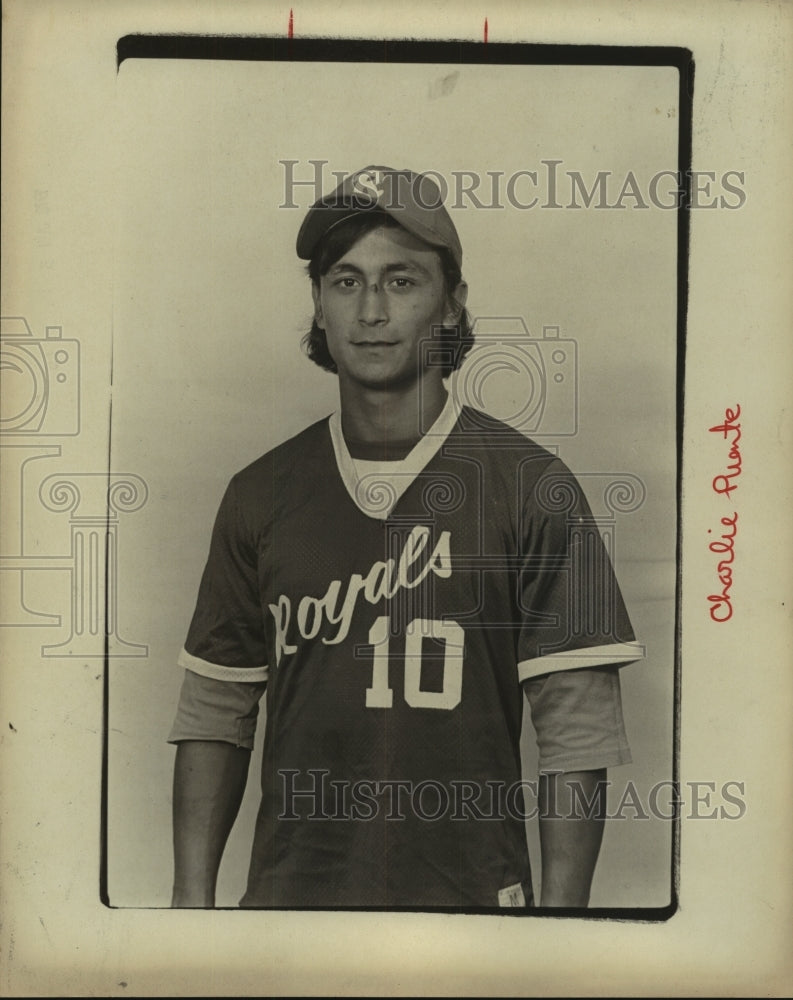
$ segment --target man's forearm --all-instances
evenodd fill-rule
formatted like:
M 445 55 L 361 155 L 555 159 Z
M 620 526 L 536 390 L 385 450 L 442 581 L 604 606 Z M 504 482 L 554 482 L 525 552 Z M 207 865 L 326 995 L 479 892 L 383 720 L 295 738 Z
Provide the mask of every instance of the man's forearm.
M 176 907 L 212 907 L 214 903 L 217 875 L 224 848 L 240 806 L 245 787 L 250 758 L 250 751 L 224 742 L 208 741 L 186 741 L 178 744 L 174 772 L 173 805 L 174 880 L 172 905 Z
M 591 885 L 603 835 L 606 807 L 606 769 L 540 775 L 539 822 L 542 862 L 541 906 L 557 906 L 584 907 L 588 905 Z M 581 789 L 574 795 L 571 784 Z

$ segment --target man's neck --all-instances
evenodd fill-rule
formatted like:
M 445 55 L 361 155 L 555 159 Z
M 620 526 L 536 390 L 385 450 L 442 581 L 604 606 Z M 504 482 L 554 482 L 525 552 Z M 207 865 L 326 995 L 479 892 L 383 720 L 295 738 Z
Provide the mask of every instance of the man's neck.
M 447 399 L 446 390 L 440 378 L 434 378 L 402 388 L 382 390 L 350 386 L 340 381 L 341 419 L 343 434 L 352 453 L 356 445 L 363 447 L 367 452 L 375 445 L 395 450 L 395 457 L 401 457 L 397 453 L 407 453 L 435 421 L 442 411 Z

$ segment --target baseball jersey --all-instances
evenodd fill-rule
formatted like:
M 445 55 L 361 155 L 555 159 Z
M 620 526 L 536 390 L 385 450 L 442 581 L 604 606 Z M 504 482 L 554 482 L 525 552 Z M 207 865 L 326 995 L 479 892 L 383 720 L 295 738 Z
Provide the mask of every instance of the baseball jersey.
M 266 686 L 266 715 L 260 805 L 244 907 L 485 908 L 531 904 L 531 877 L 525 832 L 526 798 L 519 757 L 524 685 L 528 681 L 532 707 L 558 698 L 566 685 L 548 685 L 548 678 L 593 678 L 576 688 L 583 703 L 604 677 L 613 692 L 617 666 L 641 657 L 605 547 L 579 484 L 560 459 L 508 426 L 449 400 L 441 416 L 406 458 L 386 474 L 349 456 L 338 415 L 319 421 L 234 476 L 221 503 L 195 611 L 180 662 L 192 675 L 229 692 L 229 703 L 239 705 L 249 690 L 249 708 L 226 713 L 228 731 L 206 734 L 200 721 L 178 723 L 170 738 L 221 738 L 249 746 L 256 701 Z M 624 743 L 620 718 L 604 741 Z M 576 755 L 574 734 L 560 752 Z

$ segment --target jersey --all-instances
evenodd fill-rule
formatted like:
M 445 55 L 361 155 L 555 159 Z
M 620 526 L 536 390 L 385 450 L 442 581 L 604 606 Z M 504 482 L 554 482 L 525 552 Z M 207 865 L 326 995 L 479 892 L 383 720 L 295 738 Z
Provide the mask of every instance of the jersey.
M 531 879 L 525 829 L 526 794 L 519 760 L 524 681 L 556 672 L 631 662 L 641 655 L 608 557 L 579 483 L 558 458 L 526 437 L 479 412 L 450 405 L 390 479 L 364 473 L 349 456 L 338 419 L 323 419 L 235 475 L 223 497 L 181 664 L 201 676 L 267 691 L 260 806 L 244 907 L 484 908 L 531 904 Z

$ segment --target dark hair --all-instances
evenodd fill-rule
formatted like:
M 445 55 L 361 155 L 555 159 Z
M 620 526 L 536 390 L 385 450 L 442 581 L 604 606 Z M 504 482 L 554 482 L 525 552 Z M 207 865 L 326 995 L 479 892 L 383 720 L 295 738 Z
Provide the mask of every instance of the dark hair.
M 328 232 L 317 248 L 307 268 L 311 282 L 319 287 L 321 277 L 364 236 L 376 228 L 398 226 L 396 220 L 386 213 L 374 210 L 356 214 L 338 224 Z M 443 327 L 438 337 L 437 348 L 432 351 L 433 363 L 440 367 L 444 378 L 461 365 L 474 343 L 471 320 L 467 310 L 462 308 L 457 325 Z M 326 371 L 337 373 L 337 367 L 329 351 L 325 332 L 314 319 L 310 331 L 302 338 L 302 345 L 309 358 Z M 462 278 L 461 270 L 448 248 L 437 246 L 436 251 L 440 259 L 446 293 L 450 300 Z

